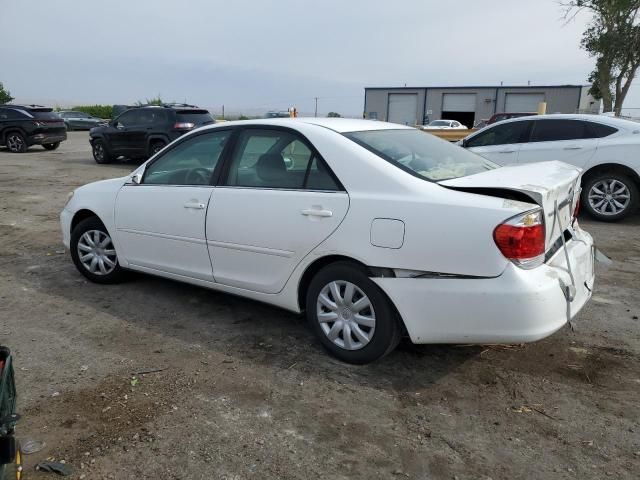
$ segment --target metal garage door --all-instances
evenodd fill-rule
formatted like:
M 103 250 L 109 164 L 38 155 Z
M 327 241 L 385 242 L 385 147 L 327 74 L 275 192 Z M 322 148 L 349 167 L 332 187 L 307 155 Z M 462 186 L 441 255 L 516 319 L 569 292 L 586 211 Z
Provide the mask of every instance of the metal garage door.
M 546 101 L 544 93 L 507 93 L 505 103 L 505 112 L 509 113 L 514 112 L 537 112 L 539 103 Z
M 442 112 L 476 112 L 476 94 L 443 94 L 443 103 Z
M 389 122 L 414 126 L 417 122 L 417 118 L 418 98 L 417 94 L 389 94 L 388 101 L 388 110 L 387 121 Z

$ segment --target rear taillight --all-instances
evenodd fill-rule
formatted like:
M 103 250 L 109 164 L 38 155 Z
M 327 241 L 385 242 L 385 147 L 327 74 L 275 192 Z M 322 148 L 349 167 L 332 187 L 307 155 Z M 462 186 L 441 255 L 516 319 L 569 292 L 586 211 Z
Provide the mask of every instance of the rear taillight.
M 517 265 L 523 268 L 533 268 L 540 265 L 544 262 L 545 246 L 545 226 L 543 213 L 541 209 L 537 209 L 511 218 L 506 221 L 495 228 L 493 236 L 496 244 L 503 255 Z
M 187 122 L 178 122 L 174 124 L 174 129 L 185 130 L 189 130 L 194 128 L 195 127 L 195 123 Z

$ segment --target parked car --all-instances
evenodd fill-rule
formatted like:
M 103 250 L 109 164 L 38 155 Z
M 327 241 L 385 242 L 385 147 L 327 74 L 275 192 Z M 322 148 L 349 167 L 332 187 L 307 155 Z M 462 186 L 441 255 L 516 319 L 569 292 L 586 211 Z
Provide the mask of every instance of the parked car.
M 90 129 L 90 140 L 95 161 L 100 164 L 109 163 L 121 156 L 136 159 L 146 159 L 161 150 L 172 141 L 184 134 L 200 126 L 216 123 L 208 111 L 191 105 L 181 104 L 167 104 L 162 106 L 146 106 L 134 107 L 125 111 L 106 125 Z
M 537 112 L 512 112 L 510 113 L 496 113 L 491 116 L 488 121 L 487 125 L 514 118 L 518 118 L 537 115 Z
M 103 120 L 92 116 L 84 112 L 70 111 L 61 111 L 57 114 L 63 119 L 67 131 L 78 130 L 89 130 L 94 127 L 108 123 Z
M 304 312 L 323 346 L 343 361 L 358 363 L 372 362 L 393 350 L 404 333 L 415 343 L 513 343 L 534 341 L 552 334 L 578 313 L 590 297 L 594 279 L 592 238 L 580 228 L 574 217 L 580 169 L 560 162 L 501 168 L 486 159 L 413 128 L 367 120 L 298 118 L 233 122 L 201 128 L 177 140 L 127 176 L 85 185 L 72 193 L 60 216 L 64 242 L 78 270 L 91 281 L 110 284 L 121 280 L 126 269 L 144 272 L 254 299 L 297 312 Z M 288 169 L 284 157 L 295 155 Z
M 457 121 L 453 120 L 435 120 L 424 126 L 422 128 L 429 129 L 468 129 L 466 126 Z
M 0 146 L 6 146 L 9 151 L 15 153 L 25 153 L 30 145 L 41 145 L 47 150 L 54 150 L 58 148 L 61 142 L 67 139 L 65 126 L 61 118 L 56 115 L 51 108 L 33 105 L 28 106 L 5 104 L 0 106 Z
M 604 221 L 620 220 L 633 212 L 638 204 L 640 181 L 640 124 L 628 120 L 592 115 L 555 114 L 506 120 L 469 135 L 461 142 L 463 146 L 501 165 L 559 160 L 580 167 L 584 171 L 581 183 L 583 208 L 594 218 Z

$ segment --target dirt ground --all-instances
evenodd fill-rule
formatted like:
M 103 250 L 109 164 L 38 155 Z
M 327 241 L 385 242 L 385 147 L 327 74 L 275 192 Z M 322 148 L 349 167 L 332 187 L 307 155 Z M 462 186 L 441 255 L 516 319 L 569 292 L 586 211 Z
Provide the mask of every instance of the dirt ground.
M 344 365 L 325 354 L 300 316 L 239 298 L 149 276 L 135 275 L 126 283 L 113 286 L 91 285 L 76 271 L 62 245 L 58 217 L 68 192 L 85 183 L 128 173 L 134 164 L 96 165 L 91 157 L 86 132 L 72 132 L 68 141 L 52 153 L 35 146 L 20 156 L 0 149 L 0 343 L 13 348 L 19 393 L 19 438 L 46 441 L 44 450 L 26 457 L 26 479 L 54 476 L 32 470 L 36 462 L 52 457 L 74 466 L 73 478 L 98 479 L 465 479 L 638 479 L 640 473 L 640 214 L 622 223 L 608 225 L 582 219 L 603 252 L 613 259 L 612 266 L 599 265 L 594 298 L 578 317 L 575 332 L 568 327 L 541 342 L 524 346 L 413 346 L 407 341 L 381 362 L 363 367 Z

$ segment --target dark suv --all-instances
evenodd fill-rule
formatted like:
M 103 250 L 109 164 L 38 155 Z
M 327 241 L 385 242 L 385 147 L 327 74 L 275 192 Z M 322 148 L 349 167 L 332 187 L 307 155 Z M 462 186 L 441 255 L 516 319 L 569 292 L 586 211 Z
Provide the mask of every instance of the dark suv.
M 160 106 L 143 106 L 131 108 L 122 113 L 106 125 L 90 129 L 90 140 L 95 161 L 100 164 L 109 163 L 121 156 L 133 159 L 146 159 L 161 150 L 166 145 L 180 136 L 195 128 L 205 125 L 216 123 L 208 111 L 191 105 L 181 104 L 168 104 Z
M 19 153 L 26 152 L 28 147 L 32 145 L 41 145 L 48 150 L 55 150 L 67 138 L 65 125 L 62 119 L 50 108 L 34 105 L 26 106 L 6 104 L 0 106 L 0 146 L 6 146 L 10 152 Z

